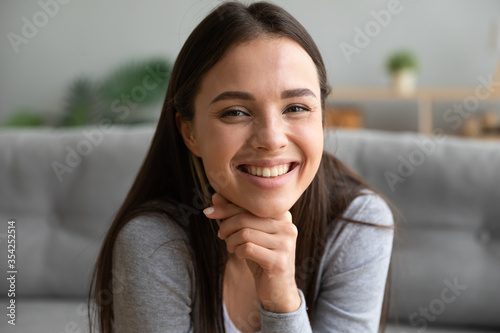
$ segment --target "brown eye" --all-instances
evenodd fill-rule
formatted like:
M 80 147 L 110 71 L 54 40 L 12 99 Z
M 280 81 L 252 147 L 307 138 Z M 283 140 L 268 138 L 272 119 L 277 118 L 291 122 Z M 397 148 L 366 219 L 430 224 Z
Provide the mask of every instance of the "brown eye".
M 305 107 L 296 105 L 288 107 L 285 111 L 285 113 L 294 113 L 306 111 L 309 111 L 309 109 Z
M 222 118 L 227 117 L 236 117 L 243 116 L 247 116 L 249 115 L 240 110 L 230 110 L 223 112 L 221 116 Z

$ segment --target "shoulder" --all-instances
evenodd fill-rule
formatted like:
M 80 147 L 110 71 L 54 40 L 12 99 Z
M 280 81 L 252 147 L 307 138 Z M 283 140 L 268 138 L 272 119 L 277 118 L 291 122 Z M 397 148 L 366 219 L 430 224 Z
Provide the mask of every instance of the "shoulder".
M 330 225 L 331 229 L 327 239 L 326 260 L 334 263 L 332 267 L 335 272 L 339 272 L 364 266 L 371 262 L 390 257 L 392 249 L 394 220 L 392 212 L 385 200 L 372 191 L 365 190 L 351 202 L 343 215 L 344 219 L 339 219 Z M 371 225 L 361 223 L 351 222 L 350 220 L 367 223 Z
M 125 224 L 118 234 L 118 238 L 126 240 L 147 239 L 154 242 L 154 241 L 182 239 L 187 240 L 187 235 L 180 225 L 172 218 L 164 215 L 141 215 L 132 219 Z
M 351 219 L 358 221 L 384 226 L 394 226 L 393 214 L 386 201 L 377 194 L 367 189 L 361 191 L 360 195 L 355 198 L 349 205 L 343 215 L 344 218 Z
M 141 260 L 155 256 L 168 253 L 170 260 L 175 260 L 177 256 L 180 259 L 186 259 L 190 253 L 190 246 L 186 232 L 173 219 L 166 216 L 150 215 L 141 215 L 127 222 L 119 232 L 116 239 L 113 250 L 114 257 L 125 257 L 132 260 Z

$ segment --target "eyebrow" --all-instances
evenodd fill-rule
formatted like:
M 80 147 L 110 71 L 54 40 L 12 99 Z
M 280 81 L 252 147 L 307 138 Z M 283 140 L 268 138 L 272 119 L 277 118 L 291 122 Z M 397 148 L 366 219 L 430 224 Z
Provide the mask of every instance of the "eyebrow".
M 225 100 L 239 99 L 246 100 L 255 100 L 255 96 L 251 94 L 246 92 L 236 91 L 228 91 L 220 94 L 211 101 L 210 104 L 212 104 L 218 101 Z
M 294 89 L 282 91 L 281 98 L 284 99 L 296 97 L 310 96 L 315 97 L 317 96 L 309 89 L 305 88 L 301 88 L 297 89 Z
M 228 91 L 220 94 L 211 101 L 210 104 L 223 100 L 241 99 L 242 100 L 256 100 L 255 96 L 251 93 L 239 91 Z M 304 88 L 299 88 L 295 89 L 286 90 L 281 93 L 281 98 L 284 99 L 296 97 L 309 96 L 317 97 L 310 89 Z

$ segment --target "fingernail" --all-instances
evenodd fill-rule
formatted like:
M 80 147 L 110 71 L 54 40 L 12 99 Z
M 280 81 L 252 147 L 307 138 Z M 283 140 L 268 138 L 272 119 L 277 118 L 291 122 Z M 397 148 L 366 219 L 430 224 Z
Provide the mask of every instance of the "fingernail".
M 209 207 L 205 209 L 204 208 L 203 212 L 205 215 L 209 215 L 213 213 L 214 212 L 214 208 L 213 207 Z
M 220 234 L 220 230 L 218 230 L 218 237 L 221 238 Z

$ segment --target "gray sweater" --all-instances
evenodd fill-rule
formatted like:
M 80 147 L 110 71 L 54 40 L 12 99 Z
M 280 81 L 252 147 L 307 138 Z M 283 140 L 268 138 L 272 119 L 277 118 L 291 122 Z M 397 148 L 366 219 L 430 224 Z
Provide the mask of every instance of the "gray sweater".
M 196 301 L 194 267 L 189 257 L 190 249 L 186 236 L 179 226 L 171 221 L 151 216 L 142 216 L 132 220 L 120 231 L 113 250 L 113 297 L 115 331 L 120 333 L 135 332 L 195 332 L 197 315 L 191 310 Z M 384 290 L 392 248 L 393 230 L 360 225 L 343 221 L 332 223 L 324 254 L 321 259 L 316 292 L 317 300 L 314 324 L 309 322 L 303 292 L 299 290 L 302 300 L 301 308 L 291 313 L 276 313 L 265 311 L 260 304 L 261 332 L 305 333 L 310 332 L 377 332 L 381 313 Z M 386 203 L 376 194 L 358 196 L 349 206 L 343 217 L 384 225 L 393 225 L 393 217 Z

